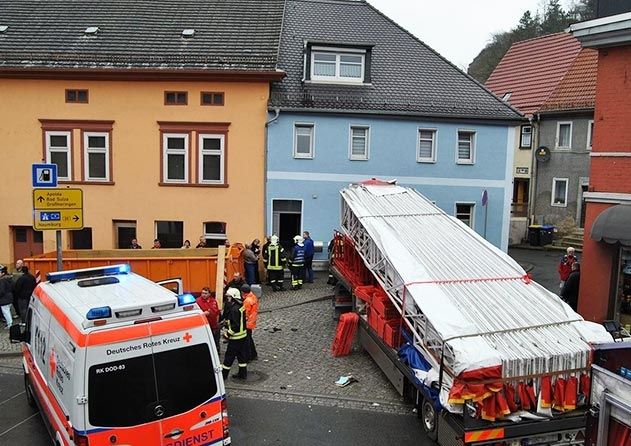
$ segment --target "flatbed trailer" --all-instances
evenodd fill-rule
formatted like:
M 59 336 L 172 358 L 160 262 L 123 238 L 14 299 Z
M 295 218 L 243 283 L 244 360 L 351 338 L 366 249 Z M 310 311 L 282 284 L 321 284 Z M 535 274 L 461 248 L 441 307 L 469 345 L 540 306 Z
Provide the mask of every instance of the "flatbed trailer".
M 400 395 L 408 402 L 413 403 L 416 409 L 424 430 L 428 436 L 442 446 L 461 446 L 504 445 L 509 446 L 584 445 L 587 409 L 579 409 L 556 416 L 550 419 L 490 422 L 471 417 L 466 409 L 462 416 L 454 414 L 434 405 L 426 387 L 415 379 L 414 371 L 400 359 L 395 349 L 387 345 L 367 323 L 366 316 L 361 310 L 361 304 L 354 294 L 354 287 L 338 268 L 332 267 L 330 272 L 337 280 L 337 285 L 345 288 L 352 297 L 352 310 L 360 314 L 358 334 L 361 347 L 368 352 Z

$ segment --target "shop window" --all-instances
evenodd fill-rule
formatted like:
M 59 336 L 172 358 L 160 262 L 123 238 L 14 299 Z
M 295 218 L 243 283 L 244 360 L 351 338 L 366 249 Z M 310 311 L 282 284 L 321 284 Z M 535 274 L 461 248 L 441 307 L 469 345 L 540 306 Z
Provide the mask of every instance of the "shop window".
M 92 228 L 85 228 L 78 230 L 70 231 L 70 235 L 71 249 L 92 249 Z
M 180 248 L 183 244 L 183 222 L 179 221 L 155 221 L 156 233 L 156 237 L 160 242 L 162 248 Z
M 227 238 L 226 234 L 226 230 L 227 226 L 225 222 L 220 222 L 213 221 L 209 222 L 204 222 L 204 236 L 206 240 L 207 247 L 217 247 L 224 244 Z

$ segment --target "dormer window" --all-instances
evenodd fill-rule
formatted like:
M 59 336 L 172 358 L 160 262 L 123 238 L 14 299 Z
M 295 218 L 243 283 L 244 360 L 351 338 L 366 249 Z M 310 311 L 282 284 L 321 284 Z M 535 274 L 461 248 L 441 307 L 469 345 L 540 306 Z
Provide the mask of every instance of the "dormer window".
M 313 46 L 308 47 L 308 69 L 306 79 L 312 82 L 323 83 L 363 84 L 369 82 L 369 71 L 368 67 L 369 55 L 369 49 L 365 48 L 342 48 L 319 46 Z

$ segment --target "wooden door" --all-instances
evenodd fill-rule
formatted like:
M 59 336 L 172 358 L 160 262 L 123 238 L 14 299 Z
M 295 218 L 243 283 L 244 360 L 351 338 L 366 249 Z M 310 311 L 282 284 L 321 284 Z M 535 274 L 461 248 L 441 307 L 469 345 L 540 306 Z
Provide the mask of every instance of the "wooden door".
M 13 261 L 30 257 L 44 253 L 43 252 L 43 232 L 33 230 L 33 228 L 28 226 L 12 226 L 13 242 Z

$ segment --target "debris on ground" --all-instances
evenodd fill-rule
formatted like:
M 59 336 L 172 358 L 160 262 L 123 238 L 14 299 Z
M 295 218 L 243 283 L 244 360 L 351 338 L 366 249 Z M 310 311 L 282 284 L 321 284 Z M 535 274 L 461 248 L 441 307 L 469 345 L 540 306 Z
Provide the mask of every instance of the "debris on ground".
M 357 378 L 356 380 L 352 375 L 349 375 L 345 376 L 340 376 L 338 380 L 334 383 L 340 387 L 344 387 L 353 383 L 353 382 L 357 382 Z

